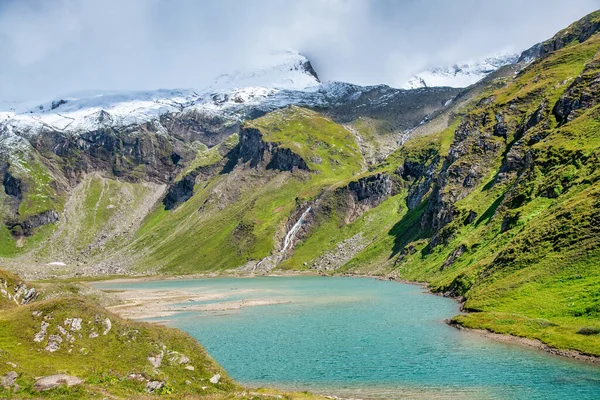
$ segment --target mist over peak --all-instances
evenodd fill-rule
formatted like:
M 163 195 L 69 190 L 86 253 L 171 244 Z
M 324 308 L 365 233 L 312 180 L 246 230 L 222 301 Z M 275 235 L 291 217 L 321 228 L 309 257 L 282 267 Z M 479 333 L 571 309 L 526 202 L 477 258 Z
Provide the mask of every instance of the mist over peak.
M 331 0 L 279 1 L 273 0 L 200 2 L 188 0 L 173 2 L 163 0 L 97 1 L 57 0 L 52 2 L 36 0 L 0 2 L 0 73 L 4 78 L 0 83 L 0 102 L 50 99 L 81 90 L 153 90 L 159 88 L 203 88 L 214 84 L 215 77 L 235 71 L 260 70 L 279 49 L 292 49 L 309 58 L 320 79 L 350 82 L 361 85 L 387 84 L 399 88 L 412 76 L 433 66 L 453 64 L 460 60 L 479 60 L 493 52 L 508 50 L 518 52 L 550 36 L 570 22 L 600 7 L 600 0 L 573 0 L 565 8 L 559 0 L 506 1 L 500 4 L 494 2 L 458 1 L 401 2 L 358 0 Z

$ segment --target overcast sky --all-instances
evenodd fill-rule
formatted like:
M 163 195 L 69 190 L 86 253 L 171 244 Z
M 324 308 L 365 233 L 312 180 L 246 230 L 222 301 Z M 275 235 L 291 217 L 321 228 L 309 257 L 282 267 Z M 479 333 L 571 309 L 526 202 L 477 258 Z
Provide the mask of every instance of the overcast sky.
M 211 83 L 219 74 L 259 64 L 266 53 L 282 50 L 296 50 L 309 57 L 322 80 L 341 80 L 361 84 L 387 84 L 399 87 L 413 74 L 429 66 L 475 59 L 499 52 L 519 51 L 550 37 L 557 31 L 590 12 L 600 8 L 600 0 L 351 0 L 0 0 L 0 101 L 45 100 L 76 91 L 88 89 L 122 90 L 168 88 L 201 88 Z

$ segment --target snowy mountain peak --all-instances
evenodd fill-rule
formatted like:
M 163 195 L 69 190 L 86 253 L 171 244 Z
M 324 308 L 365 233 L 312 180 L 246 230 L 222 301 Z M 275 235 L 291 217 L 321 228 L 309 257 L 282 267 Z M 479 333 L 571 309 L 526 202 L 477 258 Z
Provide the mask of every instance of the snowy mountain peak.
M 309 60 L 302 55 L 296 52 L 286 51 L 287 52 L 275 53 L 265 59 L 264 63 L 258 67 L 247 70 L 242 70 L 231 73 L 221 75 L 208 89 L 213 91 L 234 89 L 252 87 L 261 87 L 277 89 L 300 90 L 318 85 L 320 81 Z
M 10 108 L 4 107 L 8 112 L 0 112 L 0 132 L 9 128 L 18 131 L 38 132 L 44 129 L 75 133 L 111 126 L 125 126 L 155 120 L 164 114 L 193 109 L 200 112 L 234 114 L 242 113 L 245 107 L 266 103 L 272 108 L 285 106 L 304 93 L 317 91 L 320 86 L 320 81 L 309 60 L 296 52 L 281 52 L 265 57 L 259 66 L 221 76 L 205 90 L 177 89 L 172 90 L 162 89 L 151 91 L 86 91 L 66 96 L 41 104 L 10 104 Z
M 430 68 L 415 75 L 402 87 L 405 89 L 412 89 L 424 87 L 446 86 L 459 88 L 470 86 L 501 67 L 505 65 L 515 64 L 519 58 L 519 54 L 502 54 L 504 55 L 487 57 L 482 60 L 465 62 L 449 65 Z

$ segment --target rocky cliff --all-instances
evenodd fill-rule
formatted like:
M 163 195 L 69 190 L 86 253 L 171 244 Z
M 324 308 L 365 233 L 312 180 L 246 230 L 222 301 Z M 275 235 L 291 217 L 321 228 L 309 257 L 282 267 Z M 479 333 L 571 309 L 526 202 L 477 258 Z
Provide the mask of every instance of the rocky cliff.
M 309 169 L 306 163 L 303 159 L 288 148 L 283 148 L 272 142 L 265 142 L 261 133 L 258 129 L 249 127 L 240 130 L 239 143 L 229 156 L 230 159 L 239 164 L 244 164 L 252 168 L 260 167 L 268 169 L 273 169 L 283 171 L 304 170 L 308 171 Z

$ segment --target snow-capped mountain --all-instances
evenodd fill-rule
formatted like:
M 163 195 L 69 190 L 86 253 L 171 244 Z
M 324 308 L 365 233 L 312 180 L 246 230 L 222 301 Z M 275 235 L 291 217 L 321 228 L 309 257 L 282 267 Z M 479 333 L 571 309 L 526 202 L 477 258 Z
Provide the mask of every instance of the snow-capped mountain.
M 273 54 L 265 59 L 262 64 L 249 69 L 237 71 L 219 76 L 215 82 L 206 91 L 234 89 L 252 87 L 263 87 L 277 89 L 300 90 L 311 87 L 316 86 L 320 83 L 319 78 L 307 58 L 295 52 L 288 51 Z
M 488 57 L 482 60 L 435 67 L 423 71 L 413 76 L 402 88 L 411 89 L 425 87 L 435 87 L 444 86 L 460 88 L 470 86 L 501 67 L 507 65 L 516 63 L 519 59 L 519 54 L 504 54 L 504 55 Z
M 11 104 L 9 111 L 0 112 L 0 135 L 14 135 L 31 138 L 42 133 L 56 134 L 66 137 L 85 134 L 108 128 L 114 130 L 135 131 L 137 126 L 152 122 L 152 129 L 158 133 L 170 133 L 176 124 L 178 131 L 194 130 L 207 133 L 203 137 L 207 145 L 215 145 L 219 137 L 240 122 L 289 105 L 304 106 L 338 111 L 347 119 L 362 113 L 383 112 L 389 108 L 400 107 L 392 115 L 410 113 L 406 107 L 413 100 L 443 104 L 453 97 L 456 90 L 447 88 L 431 89 L 427 88 L 411 91 L 396 89 L 383 85 L 365 87 L 341 82 L 320 82 L 308 59 L 297 53 L 285 52 L 275 56 L 259 68 L 221 75 L 213 84 L 202 90 L 186 89 L 145 91 L 83 92 L 33 106 Z
M 320 102 L 314 94 L 321 89 L 318 77 L 307 58 L 297 53 L 287 52 L 273 55 L 259 69 L 240 71 L 219 76 L 213 84 L 203 90 L 186 89 L 145 91 L 83 92 L 34 106 L 14 104 L 3 107 L 9 111 L 0 111 L 0 132 L 5 130 L 33 133 L 46 129 L 71 133 L 83 132 L 109 126 L 121 127 L 154 120 L 165 114 L 192 110 L 200 113 L 234 115 L 249 107 L 255 107 L 263 103 L 268 110 L 291 104 Z

